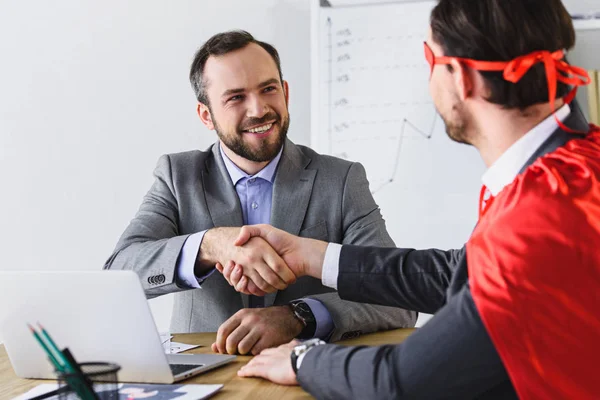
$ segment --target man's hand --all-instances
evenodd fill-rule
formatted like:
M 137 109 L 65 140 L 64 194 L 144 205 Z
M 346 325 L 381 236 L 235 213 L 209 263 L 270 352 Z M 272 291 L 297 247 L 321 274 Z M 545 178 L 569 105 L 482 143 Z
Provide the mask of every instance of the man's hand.
M 254 294 L 259 295 L 285 289 L 288 285 L 294 282 L 296 278 L 294 274 L 288 267 L 285 262 L 266 241 L 258 237 L 247 240 L 243 246 L 234 246 L 234 242 L 240 233 L 240 228 L 215 228 L 207 231 L 204 236 L 198 256 L 196 274 L 201 275 L 208 268 L 223 265 L 232 260 L 241 265 L 249 266 L 247 275 L 253 282 Z
M 296 277 L 308 275 L 321 279 L 323 262 L 327 246 L 326 242 L 310 239 L 297 237 L 286 232 L 275 228 L 269 225 L 242 226 L 239 235 L 234 244 L 238 246 L 244 246 L 259 237 L 267 241 L 272 248 L 280 255 Z M 253 278 L 256 274 L 253 266 L 236 261 L 216 266 L 228 281 L 237 291 L 248 294 L 253 294 L 260 289 L 259 282 L 255 282 Z
M 211 345 L 214 352 L 233 354 L 246 354 L 251 353 L 255 355 L 259 353 L 264 349 L 286 343 L 300 334 L 303 328 L 302 324 L 294 315 L 289 306 L 276 306 L 264 308 L 242 309 L 222 324 L 218 329 L 216 342 Z
M 216 268 L 218 269 L 228 282 L 238 292 L 250 295 L 264 296 L 264 292 L 257 287 L 253 282 L 243 275 L 243 267 L 231 261 L 224 267 L 217 263 Z
M 287 385 L 298 385 L 296 376 L 291 365 L 291 355 L 293 348 L 299 344 L 299 341 L 295 340 L 291 342 L 280 346 L 276 348 L 272 348 L 264 350 L 259 355 L 255 357 L 238 371 L 238 376 L 245 377 L 261 377 L 278 384 Z

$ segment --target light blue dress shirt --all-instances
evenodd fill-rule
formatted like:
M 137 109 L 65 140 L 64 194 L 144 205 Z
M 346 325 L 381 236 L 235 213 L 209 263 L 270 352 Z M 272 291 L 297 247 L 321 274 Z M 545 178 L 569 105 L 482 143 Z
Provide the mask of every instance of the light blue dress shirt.
M 269 224 L 271 212 L 273 187 L 273 183 L 277 167 L 281 157 L 283 148 L 271 162 L 255 175 L 251 176 L 247 174 L 234 164 L 223 151 L 221 146 L 220 153 L 238 195 L 242 211 L 244 224 L 248 225 L 261 224 Z M 195 264 L 204 234 L 207 230 L 190 235 L 184 244 L 176 268 L 177 284 L 182 287 L 200 288 L 203 281 L 213 273 L 214 269 L 202 277 L 196 277 L 194 273 Z M 333 330 L 334 325 L 330 314 L 326 307 L 318 300 L 305 298 L 301 300 L 306 302 L 315 316 L 316 324 L 316 329 L 314 337 L 324 339 L 328 338 Z

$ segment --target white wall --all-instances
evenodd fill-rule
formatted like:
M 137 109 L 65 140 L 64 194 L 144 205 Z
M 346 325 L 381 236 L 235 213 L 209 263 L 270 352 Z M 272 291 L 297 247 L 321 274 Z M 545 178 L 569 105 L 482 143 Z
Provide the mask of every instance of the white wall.
M 62 0 L 2 1 L 0 7 L 0 183 L 3 188 L 0 198 L 0 270 L 24 269 L 33 270 L 100 270 L 152 182 L 152 172 L 158 157 L 163 153 L 206 148 L 215 140 L 215 134 L 204 128 L 195 113 L 195 100 L 187 79 L 189 65 L 197 48 L 214 33 L 230 29 L 246 29 L 260 39 L 273 43 L 281 53 L 284 76 L 291 84 L 291 138 L 298 143 L 309 144 L 309 4 L 306 0 L 192 1 L 105 0 L 101 1 Z M 159 327 L 167 329 L 172 300 L 167 297 L 151 301 Z

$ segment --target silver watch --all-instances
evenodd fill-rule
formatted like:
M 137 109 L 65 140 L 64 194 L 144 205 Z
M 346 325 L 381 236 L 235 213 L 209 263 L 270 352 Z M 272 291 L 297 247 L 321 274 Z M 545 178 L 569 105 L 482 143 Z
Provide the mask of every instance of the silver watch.
M 323 340 L 317 338 L 313 338 L 302 342 L 298 345 L 293 348 L 291 355 L 291 363 L 295 374 L 297 374 L 298 368 L 301 366 L 297 363 L 302 359 L 304 354 L 313 347 L 326 344 Z

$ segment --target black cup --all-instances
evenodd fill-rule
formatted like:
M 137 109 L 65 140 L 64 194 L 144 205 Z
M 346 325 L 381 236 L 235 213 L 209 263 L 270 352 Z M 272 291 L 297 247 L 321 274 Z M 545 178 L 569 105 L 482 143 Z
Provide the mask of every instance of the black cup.
M 113 363 L 101 362 L 86 362 L 77 364 L 80 370 L 72 373 L 57 372 L 59 387 L 58 393 L 61 400 L 81 399 L 77 392 L 85 391 L 84 385 L 93 390 L 93 395 L 91 392 L 89 397 L 98 400 L 119 400 L 117 373 L 120 369 L 119 365 Z

